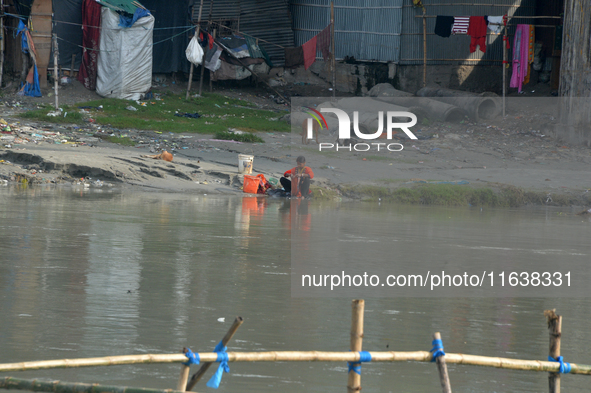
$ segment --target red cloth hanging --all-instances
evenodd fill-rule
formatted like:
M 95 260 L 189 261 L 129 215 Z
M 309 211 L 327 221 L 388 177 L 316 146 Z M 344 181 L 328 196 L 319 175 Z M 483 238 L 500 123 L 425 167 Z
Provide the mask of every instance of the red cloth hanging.
M 304 58 L 304 65 L 306 70 L 313 64 L 316 58 L 317 44 L 317 36 L 314 37 L 302 45 Z
M 480 49 L 483 53 L 486 51 L 486 45 L 487 25 L 484 16 L 471 16 L 467 34 L 471 36 L 470 53 L 476 52 L 476 46 L 479 45 Z
M 96 90 L 96 84 L 98 67 L 97 62 L 99 53 L 101 16 L 101 5 L 94 0 L 84 0 L 82 4 L 82 27 L 83 33 L 82 42 L 83 50 L 82 59 L 78 75 L 78 79 L 88 90 Z
M 321 52 L 324 60 L 328 60 L 330 56 L 330 51 L 329 49 L 331 41 L 331 23 L 326 28 L 321 31 L 317 36 L 317 47 Z

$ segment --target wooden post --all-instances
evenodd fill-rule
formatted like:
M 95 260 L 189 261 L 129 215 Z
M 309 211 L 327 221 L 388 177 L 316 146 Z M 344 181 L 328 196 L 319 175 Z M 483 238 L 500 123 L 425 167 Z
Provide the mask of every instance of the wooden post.
M 451 393 L 452 391 L 447 368 L 445 360 L 445 356 L 439 356 L 436 360 L 437 365 L 439 373 L 442 390 L 443 393 Z M 436 332 L 433 336 L 433 340 L 441 340 L 440 332 Z
M 204 75 L 204 69 L 203 62 L 201 67 L 200 74 L 200 78 L 198 96 L 201 96 L 202 92 L 203 79 Z M 210 3 L 210 9 L 208 19 L 208 26 L 207 30 L 209 33 L 209 27 L 210 29 L 212 15 L 213 5 L 213 0 L 211 0 Z
M 54 77 L 55 109 L 59 109 L 58 94 L 59 89 L 58 86 L 59 75 L 58 72 L 58 50 L 57 35 L 53 33 L 54 55 Z
M 186 98 L 187 100 L 189 98 L 189 94 L 192 82 L 194 66 L 195 65 L 191 62 L 190 66 L 190 70 L 188 83 L 187 87 Z M 201 0 L 200 3 L 198 18 L 197 26 L 195 30 L 195 35 L 199 34 L 199 26 L 201 19 L 203 3 L 203 0 Z M 205 53 L 202 62 L 202 67 L 205 56 Z
M 502 85 L 503 83 L 502 90 L 502 114 L 504 118 L 506 114 L 505 111 L 506 106 L 505 102 L 506 98 L 506 77 L 507 55 L 507 51 L 506 46 L 508 38 L 507 33 L 507 28 L 505 24 L 503 31 L 503 43 L 502 41 L 503 49 L 503 55 L 502 72 L 503 70 L 502 78 L 503 76 Z
M 332 76 L 333 100 L 334 101 L 336 95 L 336 61 L 335 44 L 335 40 L 334 7 L 334 1 L 331 0 L 331 4 L 330 8 L 331 12 L 330 20 L 331 26 L 331 50 L 332 54 L 331 59 Z
M 177 392 L 178 391 L 184 392 L 186 388 L 190 370 L 190 366 L 188 365 L 182 364 L 181 366 L 181 370 L 179 379 L 176 388 Z M 187 352 L 187 348 L 183 348 L 182 353 L 186 353 Z
M 423 11 L 423 18 L 422 16 L 423 26 L 423 87 L 427 86 L 426 85 L 427 63 L 427 40 L 426 19 L 426 9 L 423 5 L 422 9 Z
M 187 383 L 185 391 L 191 391 L 196 384 L 202 377 L 208 369 L 212 364 L 212 362 L 204 362 L 201 367 L 196 373 L 192 375 L 191 379 Z M 226 334 L 222 339 L 223 346 L 226 346 L 243 322 L 243 318 L 239 316 L 236 318 Z
M 561 350 L 561 332 L 562 316 L 556 314 L 555 309 L 543 311 L 547 320 L 549 332 L 549 354 L 554 360 L 559 358 Z M 561 378 L 560 373 L 549 372 L 549 393 L 560 393 L 560 386 Z
M 71 66 L 70 71 L 70 75 L 69 73 L 70 78 L 73 78 L 74 68 L 75 61 L 76 55 L 77 54 L 72 54 Z
M 0 0 L 0 56 L 0 89 L 2 86 L 3 73 L 4 59 L 4 51 L 5 47 L 4 30 L 4 0 Z
M 350 350 L 354 352 L 358 352 L 362 350 L 364 315 L 364 300 L 362 299 L 352 301 L 352 320 L 351 329 Z M 348 378 L 347 393 L 358 392 L 361 390 L 360 381 L 361 376 L 352 370 L 348 374 Z

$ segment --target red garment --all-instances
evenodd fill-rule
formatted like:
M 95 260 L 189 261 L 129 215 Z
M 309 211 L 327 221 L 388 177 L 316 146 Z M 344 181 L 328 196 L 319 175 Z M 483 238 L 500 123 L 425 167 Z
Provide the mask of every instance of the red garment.
M 210 34 L 206 32 L 207 36 L 208 44 L 208 48 L 211 49 L 213 48 L 214 39 L 213 38 Z M 199 40 L 202 42 L 205 40 L 204 33 L 205 32 L 201 31 L 199 36 Z
M 317 44 L 317 36 L 314 37 L 302 45 L 303 52 L 304 58 L 304 65 L 306 70 L 313 64 L 316 58 Z
M 308 175 L 311 180 L 314 176 L 312 169 L 306 166 L 302 169 L 295 167 L 289 170 L 284 173 L 284 177 L 288 177 L 289 174 L 292 179 L 291 182 L 291 196 L 301 196 L 298 188 L 298 182 L 293 177 L 293 175 L 300 175 L 304 173 Z M 311 190 L 309 190 L 309 194 L 311 194 Z
M 78 79 L 88 90 L 96 90 L 96 84 L 98 67 L 97 63 L 99 51 L 101 18 L 101 5 L 94 0 L 84 0 L 82 4 L 82 23 L 83 37 L 82 46 L 84 47 L 83 52 L 82 59 L 78 75 Z
M 317 36 L 317 47 L 321 52 L 324 60 L 328 60 L 330 56 L 330 52 L 329 49 L 331 41 L 331 25 L 329 24 L 326 28 L 321 31 Z
M 476 52 L 476 46 L 479 45 L 480 49 L 483 53 L 486 51 L 486 45 L 487 25 L 484 16 L 471 16 L 467 34 L 471 36 L 470 53 Z

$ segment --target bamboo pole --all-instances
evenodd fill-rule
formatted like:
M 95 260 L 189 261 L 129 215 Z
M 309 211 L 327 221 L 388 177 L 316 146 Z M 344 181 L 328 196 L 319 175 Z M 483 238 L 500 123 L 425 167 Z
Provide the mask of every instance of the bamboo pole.
M 502 113 L 503 119 L 506 114 L 505 109 L 506 111 L 506 80 L 507 58 L 507 50 L 506 45 L 508 41 L 507 31 L 507 27 L 505 25 L 502 31 L 504 31 L 502 44 L 503 48 L 503 52 L 502 73 Z
M 452 393 L 448 372 L 445 359 L 445 356 L 439 356 L 436 360 L 437 367 L 439 372 L 441 387 L 442 385 L 442 393 Z M 433 340 L 441 340 L 441 336 L 440 332 L 436 332 L 433 336 Z
M 427 86 L 426 85 L 427 61 L 427 40 L 426 19 L 426 9 L 423 5 L 422 11 L 423 9 L 423 19 L 422 17 L 423 25 L 423 87 Z
M 160 390 L 156 389 L 139 388 L 112 386 L 94 384 L 74 383 L 58 381 L 48 381 L 46 380 L 40 381 L 36 379 L 29 380 L 6 377 L 0 379 L 0 388 L 15 390 L 24 390 L 48 392 L 71 393 L 95 393 L 99 392 L 120 393 L 174 393 L 175 391 L 171 389 Z
M 181 370 L 178 382 L 176 388 L 177 392 L 178 391 L 184 392 L 186 388 L 190 370 L 190 366 L 188 365 L 182 364 L 181 366 Z M 187 348 L 183 348 L 182 353 L 185 354 L 188 352 Z
M 209 92 L 211 93 L 213 90 L 212 81 L 213 77 L 213 73 L 210 69 L 209 87 Z M 214 28 L 212 34 L 212 36 L 215 42 L 215 40 L 217 31 L 218 30 Z
M 356 353 L 362 350 L 364 315 L 364 300 L 360 299 L 352 300 L 352 320 L 351 327 L 350 350 Z M 348 374 L 348 379 L 347 392 L 357 392 L 361 390 L 360 382 L 362 376 L 351 369 Z
M 200 75 L 199 87 L 198 96 L 201 96 L 202 92 L 203 81 L 204 73 L 204 61 L 201 66 Z M 208 19 L 208 25 L 207 32 L 209 32 L 209 27 L 210 29 L 212 15 L 213 5 L 213 0 L 211 0 L 210 3 L 210 7 Z
M 549 332 L 549 356 L 557 360 L 560 355 L 561 349 L 561 334 L 562 316 L 556 314 L 555 309 L 543 311 L 547 320 Z M 553 372 L 549 372 L 549 393 L 560 393 L 561 377 L 559 373 Z
M 57 110 L 59 109 L 58 94 L 58 82 L 59 78 L 58 69 L 58 50 L 57 35 L 53 33 L 54 55 L 54 82 L 55 104 L 55 109 Z
M 41 369 L 62 368 L 73 368 L 95 366 L 106 366 L 132 364 L 180 363 L 188 361 L 185 355 L 179 353 L 175 354 L 155 354 L 129 355 L 109 357 L 53 360 L 0 364 L 0 372 L 15 371 L 25 371 Z M 290 361 L 305 362 L 357 362 L 360 358 L 359 353 L 353 352 L 295 351 L 271 351 L 267 352 L 228 352 L 228 358 L 230 362 L 286 362 Z M 451 353 L 446 353 L 446 363 L 526 371 L 549 372 L 558 372 L 560 364 L 556 362 L 533 360 L 526 360 Z M 372 358 L 372 362 L 431 362 L 432 353 L 425 351 L 411 351 L 405 352 L 381 351 L 379 352 L 369 352 Z M 570 374 L 591 375 L 591 365 L 570 363 L 571 367 Z M 214 352 L 203 352 L 198 354 L 202 362 L 216 362 L 218 355 Z
M 186 98 L 187 99 L 189 98 L 189 94 L 192 82 L 194 67 L 194 65 L 191 61 L 190 68 L 189 79 L 187 87 Z M 198 16 L 197 26 L 195 30 L 195 35 L 199 34 L 199 29 L 201 18 L 202 13 L 203 3 L 204 0 L 200 0 L 200 4 Z M 205 54 L 204 54 L 202 62 L 202 66 L 203 68 L 204 57 L 205 59 Z
M 212 364 L 217 358 L 217 353 L 212 353 L 216 356 L 214 360 L 205 361 L 205 362 L 197 372 L 192 376 L 190 380 L 186 385 L 186 391 L 191 391 L 193 388 L 202 377 Z M 243 318 L 239 316 L 235 318 L 233 323 L 225 335 L 222 339 L 223 346 L 226 346 L 243 322 Z
M 331 50 L 332 54 L 331 58 L 332 80 L 333 95 L 332 96 L 334 102 L 336 95 L 336 64 L 335 41 L 335 33 L 334 35 L 335 28 L 334 19 L 335 21 L 334 14 L 334 1 L 331 0 L 330 14 L 331 32 Z
M 71 64 L 69 76 L 73 79 L 74 67 L 75 62 L 76 54 L 72 54 Z
M 4 28 L 4 0 L 0 0 L 0 89 L 2 86 L 3 73 L 4 63 L 4 51 L 5 47 Z

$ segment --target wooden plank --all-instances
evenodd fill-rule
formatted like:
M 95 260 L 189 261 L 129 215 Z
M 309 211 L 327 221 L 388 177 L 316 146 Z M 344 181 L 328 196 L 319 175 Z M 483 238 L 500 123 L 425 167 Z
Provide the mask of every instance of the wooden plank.
M 32 26 L 31 33 L 37 54 L 37 65 L 39 76 L 39 83 L 41 88 L 47 88 L 47 71 L 50 60 L 51 49 L 52 21 L 52 0 L 34 0 L 31 9 L 31 18 Z

